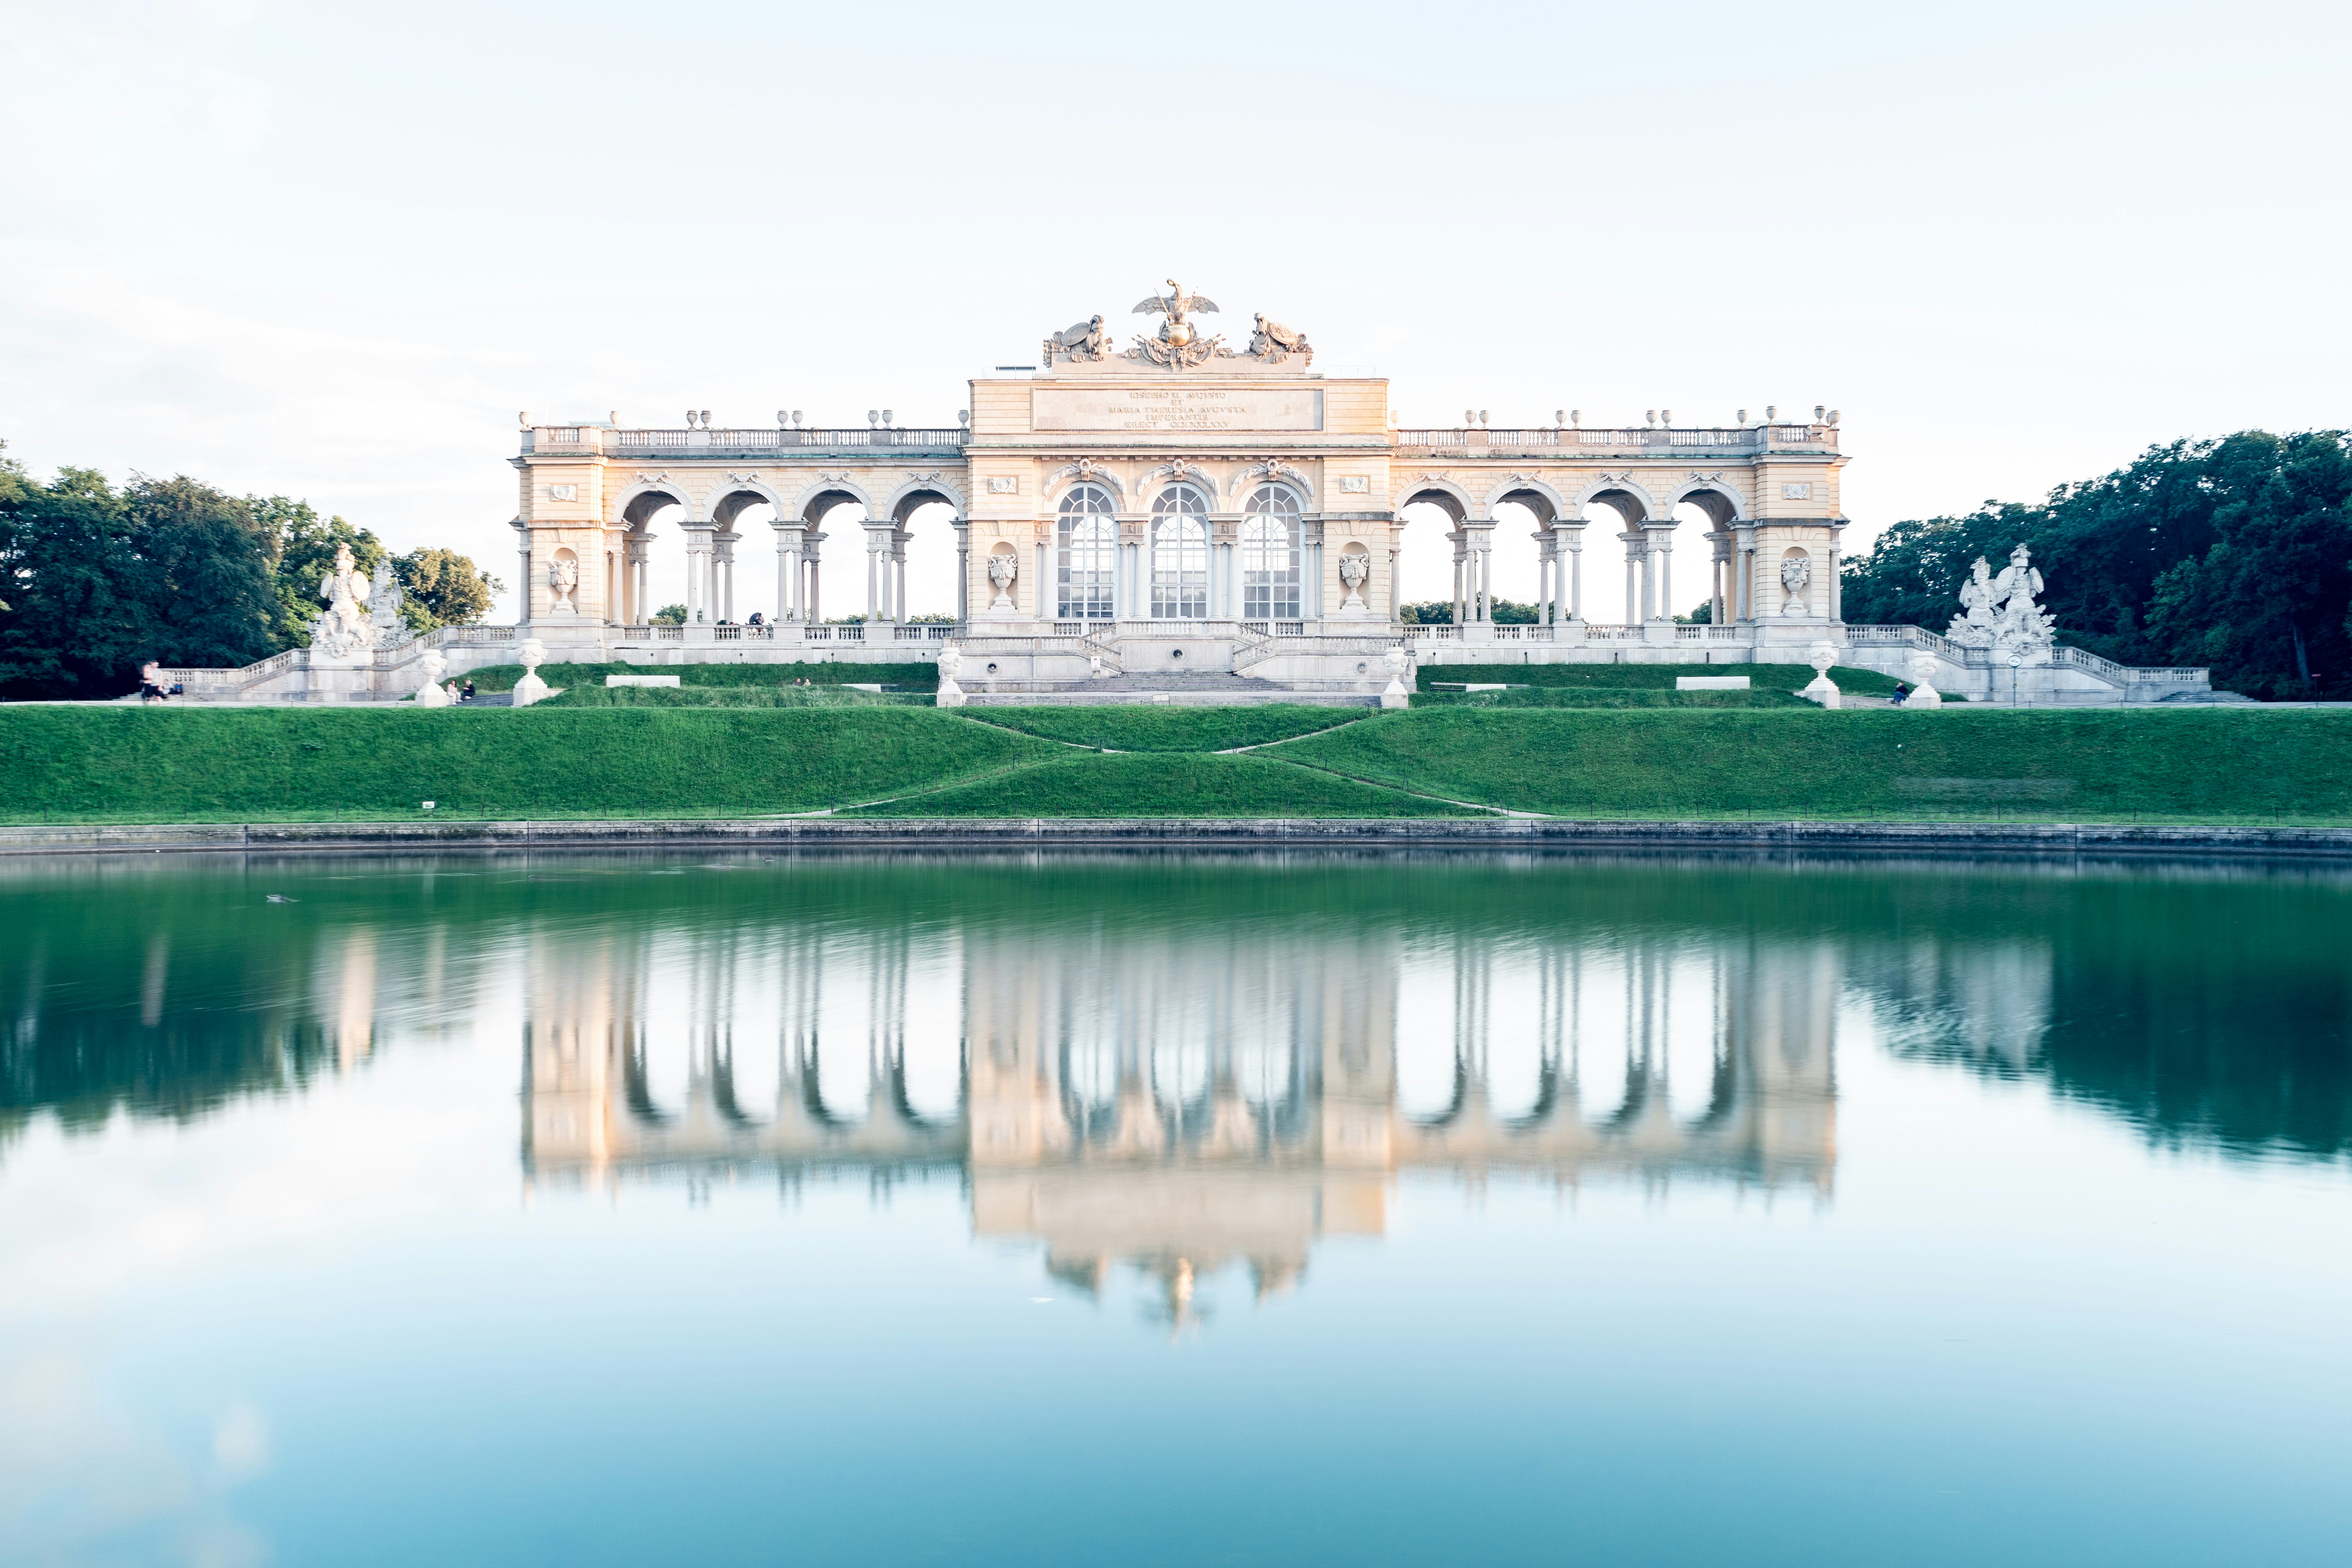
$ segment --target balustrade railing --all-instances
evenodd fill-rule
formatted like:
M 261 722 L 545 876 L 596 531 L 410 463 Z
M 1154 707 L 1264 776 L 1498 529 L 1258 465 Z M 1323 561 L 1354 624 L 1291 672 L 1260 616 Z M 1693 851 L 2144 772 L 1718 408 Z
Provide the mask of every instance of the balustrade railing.
M 1777 425 L 1724 427 L 1645 427 L 1435 428 L 1402 428 L 1395 432 L 1399 447 L 1474 451 L 1482 448 L 1515 451 L 1535 448 L 1603 449 L 1613 451 L 1661 448 L 1667 449 L 1756 450 L 1769 447 L 1837 447 L 1837 428 L 1827 425 Z
M 532 448 L 541 452 L 568 448 L 596 450 L 614 456 L 673 455 L 708 451 L 713 454 L 856 450 L 928 451 L 961 449 L 968 433 L 961 427 L 782 428 L 669 429 L 586 427 L 537 427 Z

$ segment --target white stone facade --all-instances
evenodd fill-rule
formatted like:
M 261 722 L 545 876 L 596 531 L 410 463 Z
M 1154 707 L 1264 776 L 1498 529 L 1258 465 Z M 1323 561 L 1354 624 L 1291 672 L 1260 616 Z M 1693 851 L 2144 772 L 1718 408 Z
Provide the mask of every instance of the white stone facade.
M 1048 338 L 1036 370 L 972 378 L 963 423 L 947 429 L 865 428 L 713 427 L 705 414 L 675 429 L 522 422 L 514 526 L 524 602 L 516 635 L 541 639 L 551 658 L 640 662 L 931 659 L 951 637 L 964 654 L 964 681 L 978 691 L 1074 689 L 1105 675 L 1232 671 L 1287 689 L 1377 696 L 1390 681 L 1386 651 L 1410 642 L 1422 659 L 1503 664 L 1568 661 L 1795 662 L 1823 638 L 1854 647 L 1849 662 L 1901 661 L 1918 646 L 1944 659 L 1940 689 L 1992 696 L 1990 666 L 1958 645 L 1850 637 L 1839 604 L 1842 452 L 1835 414 L 1693 429 L 1660 418 L 1637 427 L 1398 428 L 1385 378 L 1315 373 L 1304 335 L 1261 318 L 1245 352 L 1209 331 L 1213 304 L 1173 285 L 1136 308 L 1166 321 L 1120 351 L 1098 316 Z M 1444 512 L 1454 561 L 1454 624 L 1423 627 L 1399 624 L 1404 509 L 1422 503 Z M 908 624 L 904 578 L 912 513 L 936 502 L 950 507 L 960 568 L 957 626 Z M 1491 621 L 1497 509 L 1508 502 L 1533 515 L 1540 584 L 1538 625 Z M 2201 670 L 2134 682 L 2089 665 L 2036 675 L 2022 700 L 2142 700 L 2203 684 Z M 687 625 L 651 625 L 646 563 L 667 529 L 688 556 Z M 238 683 L 240 695 L 399 696 L 416 682 L 331 691 L 290 669 Z M 1595 524 L 1626 544 L 1624 589 L 1584 570 L 1585 543 Z M 739 625 L 737 568 L 774 574 L 772 623 Z M 1713 624 L 1677 625 L 1672 606 L 1704 582 Z M 467 645 L 442 649 L 458 672 L 482 664 Z M 772 513 L 761 540 L 738 523 L 758 508 Z

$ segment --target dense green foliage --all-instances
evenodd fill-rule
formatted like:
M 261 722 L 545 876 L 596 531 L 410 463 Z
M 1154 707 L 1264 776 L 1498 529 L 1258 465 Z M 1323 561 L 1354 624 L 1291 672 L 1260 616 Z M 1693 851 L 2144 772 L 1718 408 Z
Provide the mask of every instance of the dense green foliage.
M 339 543 L 349 544 L 361 569 L 371 572 L 386 552 L 371 532 L 285 498 L 235 498 L 184 476 L 163 480 L 137 476 L 119 491 L 95 470 L 66 468 L 45 486 L 0 457 L 0 580 L 7 584 L 0 611 L 0 698 L 107 698 L 134 689 L 141 663 L 212 667 L 244 665 L 307 640 L 309 624 L 322 607 L 319 588 Z M 404 610 L 415 628 L 480 619 L 497 585 L 453 552 L 425 549 L 394 560 L 395 574 L 406 584 Z
M 477 567 L 469 557 L 439 547 L 424 547 L 394 558 L 394 569 L 403 588 L 403 611 L 410 625 L 425 630 L 437 626 L 478 625 L 489 611 L 492 598 L 503 584 Z
M 1051 743 L 931 711 L 896 707 L 792 710 L 619 709 L 614 710 L 198 708 L 111 706 L 16 706 L 0 710 L 0 813 L 15 821 L 89 818 L 157 821 L 239 820 L 362 814 L 416 818 L 422 800 L 436 800 L 439 813 L 472 816 L 617 816 L 797 811 L 856 803 L 968 776 L 1060 750 Z
M 1940 631 L 1960 612 L 1957 593 L 1979 554 L 1999 566 L 2023 542 L 2050 583 L 2045 601 L 2065 638 L 2125 663 L 2210 665 L 2216 685 L 2273 700 L 2352 696 L 2352 453 L 2344 432 L 2322 431 L 2283 437 L 2251 430 L 2223 438 L 2154 447 L 2129 466 L 2101 478 L 2059 488 L 2039 505 L 1990 501 L 1972 514 L 1898 522 L 1844 569 L 1843 612 L 1850 623 L 1911 623 Z
M 967 710 L 967 717 L 1073 744 L 1120 752 L 1220 752 L 1276 742 L 1363 719 L 1370 710 L 1288 703 L 1244 706 L 1202 706 L 1116 704 L 1062 707 L 991 707 Z
M 1447 805 L 1255 754 L 1179 753 L 1064 754 L 1061 758 L 971 784 L 876 805 L 854 815 L 884 816 L 1058 817 L 1384 817 L 1475 815 Z
M 658 667 L 622 662 L 551 663 L 539 666 L 540 678 L 550 687 L 572 689 L 592 685 L 601 688 L 607 675 L 676 675 L 682 688 L 778 689 L 804 680 L 816 687 L 837 687 L 852 683 L 889 685 L 909 692 L 935 693 L 938 678 L 936 664 L 925 661 L 899 663 L 712 663 Z M 509 691 L 523 672 L 520 665 L 500 665 L 478 669 L 457 679 L 474 680 L 479 692 Z
M 272 652 L 270 536 L 248 504 L 184 479 L 136 480 L 119 492 L 94 470 L 65 468 L 50 485 L 36 484 L 9 464 L 0 498 L 0 581 L 6 582 L 6 610 L 0 613 L 0 695 L 15 698 L 111 696 L 133 689 L 142 660 L 205 665 L 246 663 Z
M 1550 815 L 1618 816 L 1774 815 L 1810 817 L 2032 816 L 2068 820 L 2156 814 L 2181 819 L 2290 816 L 2336 821 L 2352 818 L 2352 713 L 2216 708 L 2157 711 L 2119 710 L 1681 711 L 1506 710 L 1444 708 L 1375 717 L 1330 734 L 1294 741 L 1271 752 L 1422 793 Z
M 1453 624 L 1453 605 L 1445 601 L 1433 601 L 1402 605 L 1399 615 L 1402 624 L 1431 626 Z M 1492 624 L 1534 625 L 1539 622 L 1538 606 L 1497 596 L 1489 603 Z

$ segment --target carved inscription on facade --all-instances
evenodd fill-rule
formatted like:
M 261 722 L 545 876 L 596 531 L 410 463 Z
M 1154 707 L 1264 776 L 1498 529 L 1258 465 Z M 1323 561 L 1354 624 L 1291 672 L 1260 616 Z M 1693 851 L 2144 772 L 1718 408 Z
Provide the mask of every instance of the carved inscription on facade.
M 1040 430 L 1135 432 L 1314 431 L 1322 429 L 1321 389 L 1248 389 L 1188 385 L 1119 388 L 1041 387 L 1033 388 L 1033 429 Z

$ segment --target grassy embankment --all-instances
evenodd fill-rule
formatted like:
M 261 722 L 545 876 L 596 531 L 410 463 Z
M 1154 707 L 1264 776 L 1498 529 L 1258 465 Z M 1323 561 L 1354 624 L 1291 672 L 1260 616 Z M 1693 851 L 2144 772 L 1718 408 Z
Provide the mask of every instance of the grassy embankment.
M 626 708 L 611 710 L 198 708 L 26 706 L 0 707 L 0 817 L 9 820 L 239 821 L 323 818 L 420 819 L 422 800 L 436 801 L 435 816 L 630 816 L 758 814 L 823 809 L 979 777 L 1066 750 L 1006 730 L 965 723 L 932 710 L 889 707 L 799 710 Z
M 625 706 L 588 712 L 551 704 L 530 710 L 387 710 L 34 706 L 0 708 L 0 812 L 9 820 L 223 821 L 327 816 L 415 819 L 429 798 L 441 816 L 749 815 L 832 809 L 884 816 L 1420 816 L 1483 807 L 1572 816 L 2352 823 L 2352 712 L 2266 709 L 1904 711 L 1429 709 L 1396 713 L 1308 707 L 979 709 L 962 714 L 900 706 L 783 709 Z

